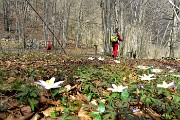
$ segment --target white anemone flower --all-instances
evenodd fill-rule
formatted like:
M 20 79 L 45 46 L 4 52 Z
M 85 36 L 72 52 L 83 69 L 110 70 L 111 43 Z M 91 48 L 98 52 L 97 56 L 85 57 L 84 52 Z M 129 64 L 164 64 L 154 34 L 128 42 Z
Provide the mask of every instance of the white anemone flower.
M 175 77 L 180 77 L 180 75 L 171 75 Z
M 90 60 L 94 60 L 96 58 L 91 57 L 87 58 Z
M 50 80 L 46 80 L 47 81 L 39 80 L 39 82 L 34 82 L 36 84 L 40 85 L 46 88 L 45 89 L 58 88 L 62 86 L 59 86 L 61 83 L 63 83 L 64 81 L 55 82 L 55 77 L 52 77 Z M 55 83 L 54 82 L 55 82 Z
M 176 69 L 172 69 L 168 71 L 168 72 L 172 73 L 176 71 Z
M 151 69 L 151 72 L 155 73 L 159 73 L 163 71 L 162 69 Z
M 136 68 L 144 70 L 146 70 L 150 68 L 152 68 L 148 66 L 138 65 Z
M 163 80 L 163 84 L 157 84 L 157 87 L 164 88 L 174 87 L 175 85 L 174 86 L 174 81 L 170 83 L 169 84 L 164 81 Z
M 150 78 L 154 76 L 154 74 L 150 74 L 148 75 L 144 74 L 143 76 L 138 76 L 142 79 L 140 80 L 150 80 L 148 81 L 155 79 L 157 78 Z
M 107 88 L 107 90 L 111 90 L 113 92 L 123 92 L 124 89 L 128 88 L 128 86 L 124 86 L 120 85 L 121 86 L 115 86 L 117 85 L 113 84 L 112 85 L 113 88 Z
M 105 59 L 102 57 L 98 57 L 98 60 L 103 61 Z
M 132 109 L 133 113 L 139 112 L 139 109 L 133 109 L 133 111 Z
M 118 60 L 114 60 L 114 62 L 119 64 L 121 62 Z

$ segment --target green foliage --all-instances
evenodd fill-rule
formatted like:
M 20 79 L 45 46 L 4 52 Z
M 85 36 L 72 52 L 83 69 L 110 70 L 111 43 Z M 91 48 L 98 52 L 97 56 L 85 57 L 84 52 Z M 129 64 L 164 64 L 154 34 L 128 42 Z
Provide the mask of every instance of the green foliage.
M 35 77 L 35 71 L 30 71 L 32 72 L 28 72 L 28 77 Z
M 39 68 L 38 71 L 39 74 L 43 76 L 45 75 L 44 70 L 41 68 Z
M 0 83 L 3 82 L 3 78 L 4 70 L 0 68 Z
M 105 112 L 105 104 L 102 102 L 100 102 L 100 103 L 97 110 L 99 112 L 93 112 L 95 111 L 89 113 L 91 114 L 88 114 L 94 118 L 94 120 L 102 120 L 103 113 Z
M 19 80 L 17 81 L 16 81 L 12 84 L 11 89 L 16 89 L 21 88 L 22 85 L 27 83 L 23 82 L 25 81 Z
M 61 99 L 61 104 L 65 106 L 67 105 L 67 102 L 65 97 L 63 96 Z
M 55 110 L 56 111 L 54 111 L 49 114 L 52 116 L 50 117 L 54 119 L 58 114 L 59 116 L 59 112 Z
M 15 97 L 19 98 L 19 102 L 24 102 L 30 105 L 32 110 L 35 112 L 39 103 L 37 94 L 42 91 L 31 87 L 20 88 L 24 85 L 25 87 L 28 82 L 24 81 L 24 76 L 26 81 L 30 77 L 36 80 L 43 77 L 47 77 L 48 78 L 53 75 L 57 76 L 59 78 L 63 78 L 60 74 L 65 74 L 67 80 L 67 84 L 69 84 L 75 88 L 69 91 L 63 91 L 63 95 L 62 93 L 61 88 L 52 90 L 51 95 L 48 99 L 53 98 L 54 103 L 59 99 L 61 104 L 65 107 L 63 113 L 54 110 L 51 114 L 51 118 L 55 119 L 64 120 L 74 120 L 78 119 L 75 117 L 81 108 L 88 114 L 96 120 L 113 120 L 117 119 L 116 116 L 120 115 L 124 119 L 129 118 L 134 119 L 131 107 L 138 107 L 141 112 L 143 107 L 151 108 L 163 118 L 161 119 L 180 119 L 180 99 L 179 90 L 180 92 L 179 78 L 170 75 L 166 76 L 160 74 L 156 75 L 157 80 L 147 81 L 142 81 L 138 79 L 137 75 L 147 74 L 151 74 L 151 68 L 146 71 L 144 70 L 134 70 L 127 61 L 123 62 L 115 66 L 114 64 L 98 64 L 94 66 L 90 64 L 77 65 L 67 69 L 66 67 L 60 66 L 44 66 L 38 66 L 36 71 L 30 66 L 26 67 L 22 70 L 19 64 L 20 71 L 17 71 L 17 73 L 11 74 L 3 68 L 0 68 L 0 83 L 5 78 L 9 78 L 9 76 L 15 76 L 16 74 L 18 80 L 12 83 L 12 89 L 17 89 L 19 94 Z M 42 65 L 48 63 L 42 63 L 45 61 L 55 62 L 59 59 L 54 55 L 50 55 L 39 58 L 39 55 L 33 53 L 29 53 L 24 59 L 21 55 L 15 57 L 21 61 L 26 62 L 30 59 L 30 60 L 41 59 Z M 106 89 L 112 84 L 120 84 L 127 85 L 129 89 L 125 89 L 122 93 L 111 93 Z M 157 83 L 162 83 L 162 81 L 174 81 L 176 84 L 176 88 L 174 89 L 157 88 Z M 105 99 L 106 103 L 100 102 L 98 106 L 91 104 L 92 99 L 97 101 L 101 99 Z M 5 106 L 8 104 L 8 101 L 0 104 L 0 111 L 6 110 Z M 69 95 L 71 95 L 74 97 L 72 101 Z M 3 59 L 7 59 L 9 57 L 5 56 Z M 84 95 L 85 93 L 87 97 L 87 102 L 85 97 Z M 132 72 L 134 76 L 129 76 Z M 143 89 L 140 85 L 144 85 Z M 13 70 L 16 70 L 15 66 Z M 79 97 L 77 94 L 78 91 Z
M 105 104 L 102 102 L 100 102 L 100 103 L 97 110 L 101 113 L 103 113 L 105 110 Z
M 66 114 L 67 113 L 63 114 L 59 119 L 56 120 L 78 120 L 78 118 L 77 118 L 72 115 Z
M 174 103 L 175 103 L 179 104 L 178 103 L 180 104 L 180 95 L 176 94 L 175 95 L 174 93 L 173 98 Z
M 2 76 L 4 72 L 4 70 L 0 68 L 0 76 Z
M 87 100 L 89 103 L 92 99 L 92 95 L 94 94 L 90 93 L 87 95 Z
M 58 88 L 60 89 L 55 89 L 51 90 L 52 92 L 52 97 L 55 98 L 55 96 L 61 95 L 59 93 L 63 90 L 65 89 L 62 87 Z
M 28 98 L 28 101 L 30 105 L 32 110 L 34 111 L 35 109 L 35 107 L 34 109 L 35 105 L 39 103 L 38 100 Z
M 70 106 L 71 107 L 67 107 L 62 111 L 64 112 L 63 115 L 60 117 L 61 118 L 57 120 L 78 120 L 76 117 L 71 114 L 74 110 L 74 108 Z
M 128 101 L 129 97 L 129 94 L 127 90 L 124 90 L 121 94 L 121 99 L 124 101 Z
M 41 90 L 34 88 L 24 87 L 26 88 L 17 89 L 17 91 L 19 91 L 18 95 L 15 97 L 19 98 L 19 103 L 23 102 L 24 101 L 28 101 L 28 102 L 30 105 L 32 110 L 34 111 L 34 107 L 37 103 L 38 105 L 38 98 L 37 94 L 40 92 L 43 92 Z
M 115 109 L 110 105 L 106 105 L 106 112 L 105 110 L 103 117 L 102 115 L 103 120 L 115 120 L 117 113 L 116 114 L 116 109 Z
M 179 90 L 180 90 L 180 84 L 178 84 L 176 89 Z
M 94 118 L 93 120 L 102 120 L 101 116 L 99 112 L 90 112 L 90 114 L 88 114 Z

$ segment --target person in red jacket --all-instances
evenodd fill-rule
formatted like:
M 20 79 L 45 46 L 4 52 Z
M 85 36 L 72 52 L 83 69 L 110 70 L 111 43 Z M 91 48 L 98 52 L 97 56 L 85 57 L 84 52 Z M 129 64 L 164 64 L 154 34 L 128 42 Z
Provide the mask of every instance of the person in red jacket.
M 52 41 L 48 42 L 47 47 L 47 53 L 49 53 L 51 51 L 52 47 L 52 42 L 50 42 Z
M 118 28 L 116 28 L 114 32 L 116 35 L 117 33 L 117 41 L 113 42 L 112 41 L 112 46 L 113 50 L 112 51 L 114 60 L 116 60 L 116 58 L 118 53 L 119 41 L 123 42 L 123 40 L 118 32 Z

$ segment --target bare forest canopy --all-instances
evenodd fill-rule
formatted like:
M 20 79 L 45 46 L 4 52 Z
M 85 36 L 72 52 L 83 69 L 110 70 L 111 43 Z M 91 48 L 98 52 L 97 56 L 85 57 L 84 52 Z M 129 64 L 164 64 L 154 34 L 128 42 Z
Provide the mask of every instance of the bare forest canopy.
M 0 42 L 0 50 L 11 49 L 25 49 L 32 46 L 34 49 L 38 49 L 46 47 L 48 41 L 52 41 L 55 49 L 65 49 L 70 46 L 76 48 L 92 48 L 96 45 L 98 45 L 98 53 L 111 54 L 111 44 L 109 40 L 111 32 L 116 28 L 119 28 L 119 31 L 124 42 L 120 44 L 119 55 L 126 57 L 132 57 L 133 54 L 138 58 L 159 59 L 157 58 L 165 57 L 180 58 L 180 11 L 180 0 L 0 0 L 0 38 L 2 39 Z

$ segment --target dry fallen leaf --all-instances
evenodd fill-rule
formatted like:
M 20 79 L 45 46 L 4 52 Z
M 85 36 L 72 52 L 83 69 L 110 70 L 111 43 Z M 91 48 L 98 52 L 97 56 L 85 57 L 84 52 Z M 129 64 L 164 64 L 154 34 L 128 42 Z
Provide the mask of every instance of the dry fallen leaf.
M 72 90 L 71 89 L 71 85 L 66 85 L 64 88 L 68 91 Z
M 40 116 L 40 115 L 36 113 L 31 119 L 32 120 L 39 120 Z
M 78 92 L 77 91 L 76 99 L 79 100 L 86 102 L 87 101 L 87 97 L 86 94 L 81 94 Z
M 51 115 L 51 113 L 55 111 L 60 112 L 62 112 L 64 110 L 64 106 L 59 106 L 55 107 L 48 108 L 44 111 L 41 112 L 45 115 L 43 116 L 46 116 L 47 117 Z
M 161 120 L 161 116 L 154 111 L 150 108 L 146 108 L 146 113 L 154 119 L 157 120 Z
M 70 95 L 69 97 L 70 98 L 68 99 L 73 101 L 77 98 L 72 95 Z
M 8 84 L 13 82 L 17 79 L 15 77 L 11 77 L 9 78 L 8 78 L 7 82 Z
M 40 96 L 40 102 L 43 103 L 54 105 L 59 105 L 60 104 L 60 100 L 56 101 L 54 101 L 51 99 L 49 99 L 44 96 Z
M 97 101 L 94 99 L 92 99 L 90 103 L 94 105 L 98 105 Z
M 86 110 L 85 112 L 81 106 L 80 112 L 79 110 L 78 114 L 79 120 L 92 120 L 92 118 L 87 114 L 89 114 Z
M 14 120 L 15 119 L 13 115 L 11 114 L 4 120 Z
M 30 113 L 24 116 L 19 117 L 17 120 L 28 120 L 32 117 L 34 113 Z
M 32 112 L 31 109 L 31 107 L 29 106 L 25 106 L 21 108 L 21 112 L 23 116 L 24 116 Z
M 7 64 L 6 68 L 9 68 L 11 64 L 11 61 L 6 61 L 6 66 Z

